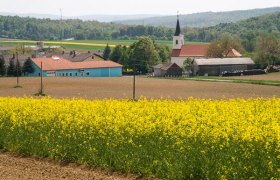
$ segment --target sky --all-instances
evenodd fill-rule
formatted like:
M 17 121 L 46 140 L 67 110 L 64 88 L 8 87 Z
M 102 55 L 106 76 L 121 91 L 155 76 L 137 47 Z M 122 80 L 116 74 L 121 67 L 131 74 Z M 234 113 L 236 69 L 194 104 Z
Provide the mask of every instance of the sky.
M 189 14 L 193 13 L 211 11 L 215 12 L 237 10 L 241 10 L 270 7 L 280 7 L 280 0 L 0 0 L 0 12 L 4 12 L 19 13 L 19 14 L 26 13 L 47 14 L 60 15 L 60 9 L 62 9 L 63 16 L 97 15 L 118 15 L 141 14 L 170 15 L 176 15 L 178 10 L 180 14 Z

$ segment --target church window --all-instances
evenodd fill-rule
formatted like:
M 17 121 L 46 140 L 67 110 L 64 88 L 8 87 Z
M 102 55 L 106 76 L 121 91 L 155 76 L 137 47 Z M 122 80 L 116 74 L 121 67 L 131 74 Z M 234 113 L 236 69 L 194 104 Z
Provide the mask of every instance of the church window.
M 176 45 L 178 45 L 178 40 L 176 40 Z

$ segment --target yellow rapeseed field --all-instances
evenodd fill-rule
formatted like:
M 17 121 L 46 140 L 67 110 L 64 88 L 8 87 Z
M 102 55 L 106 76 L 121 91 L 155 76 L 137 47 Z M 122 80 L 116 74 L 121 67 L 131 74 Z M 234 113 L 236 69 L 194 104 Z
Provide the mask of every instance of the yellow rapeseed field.
M 0 98 L 0 148 L 15 152 L 52 158 L 59 161 L 73 162 L 146 175 L 153 175 L 161 178 L 176 179 L 280 179 L 280 98 L 262 99 L 234 99 L 216 100 L 204 99 L 172 100 L 148 100 L 144 98 L 137 101 L 108 99 L 91 101 L 82 99 L 62 100 L 47 98 L 40 99 L 26 98 Z

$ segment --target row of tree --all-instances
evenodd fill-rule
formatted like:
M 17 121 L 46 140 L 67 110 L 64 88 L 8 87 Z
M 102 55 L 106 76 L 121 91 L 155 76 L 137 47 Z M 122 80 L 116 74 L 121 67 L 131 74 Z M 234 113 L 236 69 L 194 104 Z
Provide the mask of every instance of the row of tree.
M 170 58 L 170 50 L 168 46 L 160 45 L 161 44 L 156 44 L 155 41 L 150 38 L 146 36 L 141 36 L 143 37 L 139 37 L 137 41 L 130 45 L 129 47 L 125 46 L 118 45 L 111 51 L 110 47 L 107 45 L 104 50 L 103 55 L 104 59 L 111 59 L 111 60 L 121 64 L 124 66 L 124 71 L 135 70 L 142 73 L 147 73 L 152 72 L 153 69 L 152 69 L 154 65 L 162 63 L 167 63 Z
M 33 66 L 32 60 L 29 57 L 24 63 L 22 67 L 18 60 L 17 62 L 15 59 L 11 59 L 8 66 L 5 65 L 5 61 L 3 56 L 0 56 L 0 76 L 19 76 L 26 75 L 30 73 L 33 73 L 35 70 Z

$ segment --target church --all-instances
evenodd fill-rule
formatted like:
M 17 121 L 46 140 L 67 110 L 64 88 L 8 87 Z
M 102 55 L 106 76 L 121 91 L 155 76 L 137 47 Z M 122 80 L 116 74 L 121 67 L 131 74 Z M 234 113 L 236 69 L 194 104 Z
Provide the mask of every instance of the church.
M 177 20 L 176 29 L 175 33 L 173 37 L 173 46 L 171 56 L 171 63 L 175 63 L 181 67 L 182 67 L 184 62 L 188 57 L 194 59 L 206 58 L 209 45 L 210 44 L 184 44 L 184 36 L 181 32 L 180 24 L 179 20 L 179 16 L 177 16 Z M 232 49 L 227 56 L 228 57 L 241 57 L 242 55 L 234 49 Z
M 223 74 L 226 72 L 245 71 L 253 69 L 255 62 L 250 58 L 242 58 L 242 56 L 239 52 L 232 48 L 225 58 L 207 58 L 207 52 L 210 44 L 184 44 L 184 36 L 181 32 L 179 18 L 177 15 L 177 20 L 176 29 L 175 33 L 173 37 L 173 46 L 171 56 L 171 62 L 167 64 L 154 66 L 154 76 L 178 76 L 182 75 L 182 70 L 185 62 L 187 58 L 191 58 L 192 60 L 191 70 L 190 74 L 197 76 L 218 76 Z

